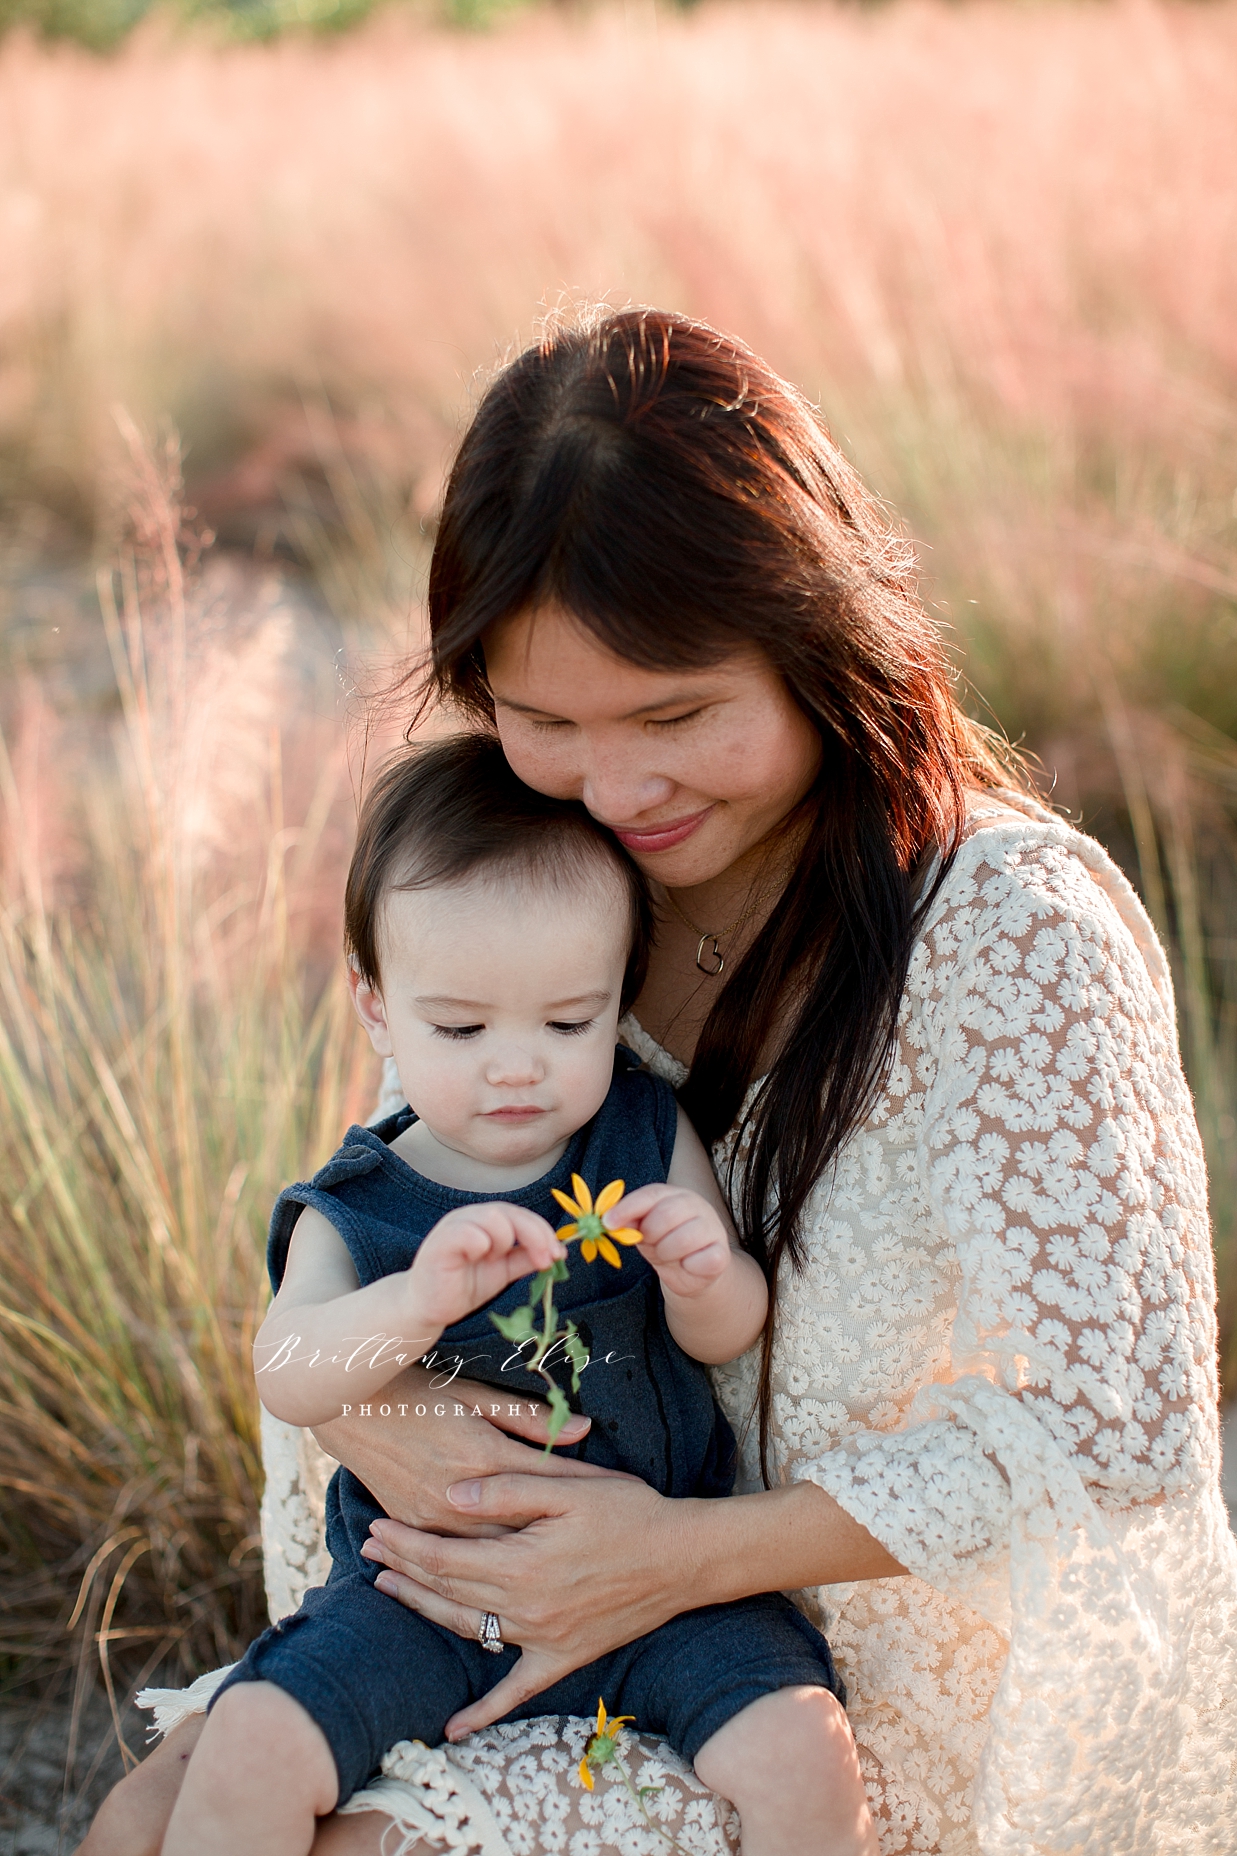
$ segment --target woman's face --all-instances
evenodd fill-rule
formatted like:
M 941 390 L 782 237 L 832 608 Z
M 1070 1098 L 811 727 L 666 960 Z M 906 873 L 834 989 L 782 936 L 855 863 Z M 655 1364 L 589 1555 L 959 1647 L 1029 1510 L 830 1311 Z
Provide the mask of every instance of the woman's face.
M 502 744 L 513 769 L 529 786 L 553 796 L 580 800 L 597 819 L 612 829 L 648 875 L 674 889 L 690 888 L 720 875 L 761 843 L 810 788 L 820 761 L 820 738 L 762 652 L 753 646 L 709 668 L 666 671 L 642 668 L 613 653 L 558 607 L 547 606 L 500 623 L 485 639 L 485 663 Z

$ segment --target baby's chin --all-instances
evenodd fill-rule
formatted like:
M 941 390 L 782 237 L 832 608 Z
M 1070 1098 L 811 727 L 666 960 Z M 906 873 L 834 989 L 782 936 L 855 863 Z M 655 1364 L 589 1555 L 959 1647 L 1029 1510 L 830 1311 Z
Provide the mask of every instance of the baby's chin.
M 535 1116 L 488 1115 L 475 1117 L 468 1130 L 466 1139 L 451 1144 L 478 1162 L 489 1165 L 529 1164 L 540 1156 L 554 1153 L 573 1130 L 567 1126 L 562 1116 L 547 1111 Z

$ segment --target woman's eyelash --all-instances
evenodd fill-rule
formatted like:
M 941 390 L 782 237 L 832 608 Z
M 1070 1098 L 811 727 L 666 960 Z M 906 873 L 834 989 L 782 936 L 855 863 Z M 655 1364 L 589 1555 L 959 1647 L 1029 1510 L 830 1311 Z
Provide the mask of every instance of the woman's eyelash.
M 583 1021 L 550 1021 L 550 1028 L 563 1035 L 568 1036 L 581 1034 L 589 1030 L 595 1022 L 595 1019 L 591 1018 Z
M 699 717 L 704 712 L 702 707 L 698 707 L 681 715 L 665 718 L 651 718 L 651 727 L 670 729 Z
M 445 1026 L 436 1025 L 432 1027 L 434 1035 L 453 1040 L 469 1039 L 474 1037 L 484 1029 L 484 1025 L 479 1025 Z

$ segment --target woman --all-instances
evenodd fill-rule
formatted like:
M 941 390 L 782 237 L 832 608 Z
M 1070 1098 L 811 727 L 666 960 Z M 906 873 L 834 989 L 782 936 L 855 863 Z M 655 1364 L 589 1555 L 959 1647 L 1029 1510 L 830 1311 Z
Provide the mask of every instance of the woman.
M 718 1376 L 718 1392 L 744 1442 L 742 1493 L 724 1503 L 676 1502 L 562 1459 L 545 1462 L 480 1419 L 410 1427 L 341 1420 L 321 1437 L 402 1521 L 379 1527 L 392 1595 L 465 1634 L 491 1613 L 524 1656 L 511 1676 L 453 1726 L 476 1730 L 569 1670 L 690 1606 L 772 1588 L 795 1590 L 835 1646 L 884 1854 L 1227 1851 L 1236 1814 L 1235 1554 L 1219 1496 L 1212 1280 L 1202 1155 L 1177 1055 L 1166 963 L 1135 897 L 1099 848 L 1014 791 L 982 734 L 957 710 L 939 642 L 915 592 L 913 556 L 799 397 L 738 343 L 672 314 L 628 311 L 547 336 L 495 380 L 466 438 L 449 484 L 430 579 L 434 693 L 495 724 L 514 769 L 537 789 L 582 798 L 663 887 L 659 946 L 626 1036 L 643 1058 L 679 1086 L 776 1293 L 763 1345 Z M 521 1850 L 611 1848 L 577 1835 L 581 1794 L 522 1727 L 507 1743 Z M 190 1724 L 133 1778 L 90 1839 L 91 1856 L 154 1847 Z M 376 1850 L 385 1820 L 374 1814 L 325 1823 L 323 1850 Z

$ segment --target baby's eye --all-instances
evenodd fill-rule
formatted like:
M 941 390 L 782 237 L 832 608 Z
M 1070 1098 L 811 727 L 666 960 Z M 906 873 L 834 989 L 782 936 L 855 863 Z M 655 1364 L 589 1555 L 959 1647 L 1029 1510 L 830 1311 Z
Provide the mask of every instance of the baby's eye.
M 449 1039 L 460 1040 L 473 1038 L 484 1030 L 484 1025 L 451 1026 L 433 1025 L 432 1030 L 434 1035 Z
M 565 1036 L 579 1035 L 588 1031 L 596 1022 L 593 1017 L 582 1021 L 550 1021 L 549 1028 Z

